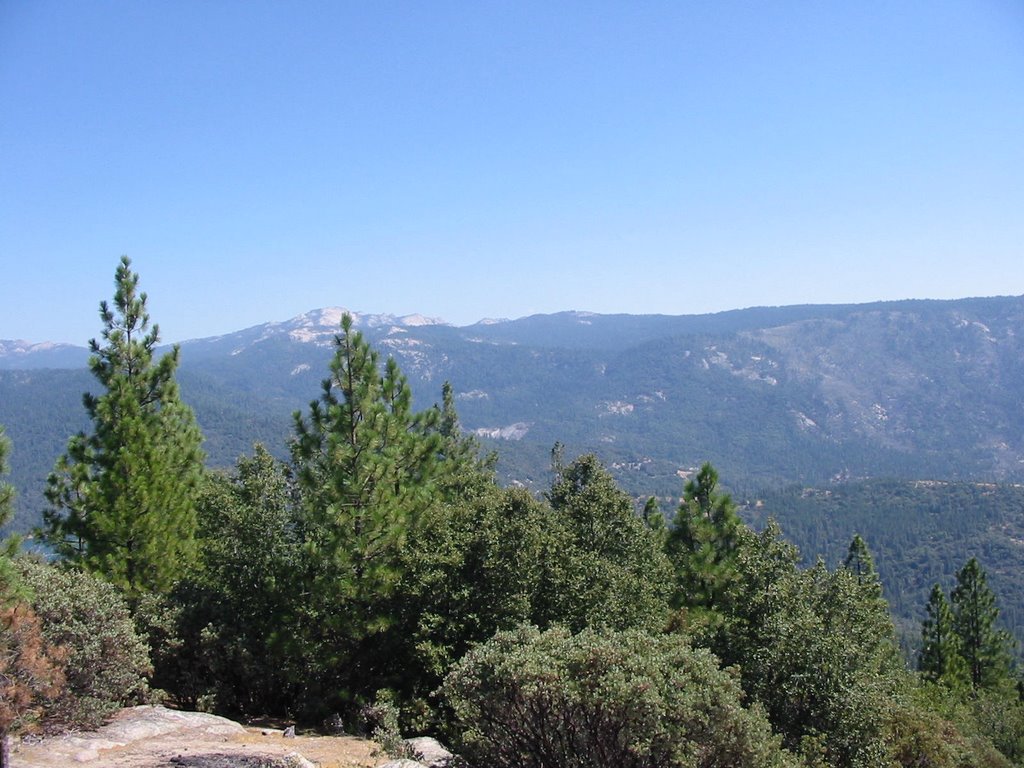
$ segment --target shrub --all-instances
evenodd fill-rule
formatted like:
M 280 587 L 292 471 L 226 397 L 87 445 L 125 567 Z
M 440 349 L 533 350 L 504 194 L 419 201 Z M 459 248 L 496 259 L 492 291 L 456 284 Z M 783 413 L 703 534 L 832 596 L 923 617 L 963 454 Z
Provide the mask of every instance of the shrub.
M 65 649 L 64 667 L 65 689 L 47 705 L 47 718 L 65 725 L 89 726 L 96 725 L 117 708 L 143 697 L 147 689 L 146 677 L 150 670 L 147 646 L 137 633 L 125 602 L 114 587 L 87 574 L 21 559 L 19 565 L 24 582 L 33 592 L 32 607 L 41 620 L 43 634 L 47 642 Z
M 795 764 L 771 730 L 761 710 L 742 708 L 740 687 L 732 674 L 719 668 L 716 658 L 706 650 L 694 649 L 679 635 L 652 635 L 639 630 L 615 631 L 585 630 L 576 636 L 559 627 L 544 632 L 526 626 L 498 634 L 457 662 L 439 691 L 451 708 L 463 736 L 462 750 L 472 759 L 501 768 L 676 768 L 788 766 Z
M 16 602 L 0 606 L 0 765 L 6 765 L 9 734 L 35 725 L 47 699 L 57 695 L 63 683 L 61 664 L 64 650 L 47 645 L 43 637 L 40 620 L 27 604 Z

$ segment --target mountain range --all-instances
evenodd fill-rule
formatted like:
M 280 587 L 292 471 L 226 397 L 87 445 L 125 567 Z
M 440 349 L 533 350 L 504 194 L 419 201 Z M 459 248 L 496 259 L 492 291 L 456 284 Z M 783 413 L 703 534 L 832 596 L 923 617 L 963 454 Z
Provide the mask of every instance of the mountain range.
M 462 423 L 500 453 L 503 477 L 529 485 L 543 484 L 552 445 L 561 441 L 569 454 L 593 450 L 612 468 L 623 485 L 637 494 L 678 495 L 687 471 L 709 459 L 733 488 L 775 487 L 791 483 L 813 484 L 868 477 L 1024 482 L 1024 297 L 996 298 L 748 309 L 698 316 L 615 315 L 569 312 L 455 327 L 427 317 L 353 313 L 354 325 L 386 356 L 393 356 L 409 379 L 419 408 L 439 401 L 442 382 L 452 382 Z M 329 308 L 219 336 L 182 342 L 179 378 L 184 399 L 195 407 L 213 465 L 229 465 L 257 439 L 285 456 L 292 414 L 317 397 L 344 309 Z M 66 345 L 0 341 L 0 418 L 14 444 L 12 479 L 27 500 L 38 500 L 36 489 L 72 432 L 84 426 L 79 396 L 93 384 L 85 369 L 88 349 Z

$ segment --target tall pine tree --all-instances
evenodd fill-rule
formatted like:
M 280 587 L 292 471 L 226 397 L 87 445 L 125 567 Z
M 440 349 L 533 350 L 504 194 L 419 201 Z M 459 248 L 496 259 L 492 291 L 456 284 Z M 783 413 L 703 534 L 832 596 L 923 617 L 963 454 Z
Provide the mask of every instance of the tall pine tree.
M 674 602 L 677 606 L 701 609 L 715 609 L 735 577 L 735 557 L 741 523 L 730 496 L 718 490 L 718 473 L 710 463 L 705 463 L 694 478 L 687 482 L 684 488 L 684 500 L 678 509 L 667 539 L 666 549 L 676 573 L 676 594 Z
M 10 559 L 17 551 L 19 544 L 19 537 L 12 536 L 0 543 L 0 608 L 10 600 L 18 596 L 17 584 L 18 580 Z M 0 529 L 9 522 L 13 514 L 13 505 L 14 491 L 13 487 L 2 479 L 8 471 L 7 456 L 11 446 L 4 433 L 4 429 L 0 425 Z
M 988 587 L 986 575 L 976 558 L 971 558 L 956 575 L 956 585 L 952 591 L 951 598 L 955 630 L 960 639 L 961 649 L 971 684 L 975 688 L 995 689 L 1011 678 L 1012 640 L 1008 633 L 997 628 L 996 623 L 999 613 L 992 590 Z
M 926 609 L 927 617 L 922 624 L 922 647 L 918 665 L 919 670 L 925 679 L 942 684 L 955 690 L 968 685 L 967 670 L 962 653 L 960 638 L 956 631 L 954 615 L 940 586 L 936 583 L 932 589 Z
M 129 258 L 124 256 L 116 271 L 113 307 L 101 301 L 102 343 L 91 339 L 90 369 L 104 390 L 101 395 L 85 394 L 82 401 L 92 422 L 92 432 L 73 435 L 49 479 L 46 495 L 51 507 L 45 514 L 45 538 L 60 554 L 120 587 L 132 598 L 148 592 L 165 592 L 183 573 L 195 555 L 196 500 L 203 473 L 202 438 L 191 409 L 181 402 L 174 375 L 180 359 L 177 346 L 156 361 L 153 354 L 159 339 L 158 326 L 150 326 L 145 293 L 138 292 L 138 275 L 132 272 Z
M 876 597 L 881 597 L 882 593 L 881 583 L 871 555 L 866 543 L 860 535 L 856 533 L 849 546 L 847 556 L 844 561 L 843 567 L 855 576 L 858 584 Z
M 414 414 L 408 383 L 391 357 L 380 372 L 377 353 L 353 326 L 352 317 L 345 313 L 335 343 L 335 354 L 319 400 L 311 402 L 308 418 L 296 412 L 292 453 L 301 500 L 301 532 L 305 541 L 304 620 L 310 632 L 304 643 L 312 663 L 322 671 L 322 681 L 343 699 L 370 691 L 379 680 L 383 635 L 393 623 L 389 602 L 401 578 L 403 547 L 427 510 L 438 501 L 437 487 L 442 438 L 437 428 L 438 408 Z

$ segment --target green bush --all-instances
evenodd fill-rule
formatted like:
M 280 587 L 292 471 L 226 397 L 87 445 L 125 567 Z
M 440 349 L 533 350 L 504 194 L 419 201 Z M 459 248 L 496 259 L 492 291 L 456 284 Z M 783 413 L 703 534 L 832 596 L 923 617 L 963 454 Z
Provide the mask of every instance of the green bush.
M 454 714 L 463 752 L 472 761 L 503 768 L 685 768 L 790 766 L 796 763 L 781 747 L 760 709 L 744 709 L 735 676 L 719 668 L 716 657 L 704 649 L 694 649 L 679 635 L 652 635 L 640 630 L 614 631 L 585 630 L 576 636 L 559 627 L 544 632 L 526 626 L 500 633 L 459 660 L 439 691 Z
M 47 705 L 47 719 L 67 725 L 95 726 L 117 708 L 142 699 L 147 691 L 146 677 L 150 670 L 147 646 L 137 633 L 125 602 L 114 587 L 85 573 L 21 559 L 18 566 L 26 584 L 33 592 L 31 606 L 40 619 L 46 641 L 65 650 L 64 667 L 65 687 L 62 693 Z

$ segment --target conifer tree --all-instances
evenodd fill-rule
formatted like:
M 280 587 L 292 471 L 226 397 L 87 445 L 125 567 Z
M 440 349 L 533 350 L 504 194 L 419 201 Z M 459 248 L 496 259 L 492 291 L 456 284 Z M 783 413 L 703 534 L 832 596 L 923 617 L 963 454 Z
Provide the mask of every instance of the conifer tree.
M 658 498 L 655 496 L 649 496 L 645 503 L 642 514 L 643 521 L 659 542 L 663 545 L 667 534 L 667 527 L 664 515 L 661 510 Z
M 14 494 L 13 487 L 8 483 L 0 479 L 0 526 L 6 525 L 9 521 L 12 514 L 12 505 Z M 3 427 L 0 425 L 0 478 L 6 475 L 8 471 L 7 459 L 10 444 L 5 435 Z
M 865 541 L 860 535 L 856 534 L 850 544 L 843 566 L 855 576 L 858 584 L 868 590 L 876 597 L 881 597 L 882 593 L 881 583 L 871 555 Z
M 563 555 L 572 561 L 567 570 L 576 576 L 575 583 L 567 583 L 562 588 L 574 598 L 568 615 L 555 618 L 574 630 L 587 626 L 606 626 L 618 628 L 661 625 L 668 607 L 667 598 L 670 570 L 659 539 L 635 512 L 631 498 L 617 486 L 613 478 L 593 454 L 587 454 L 564 466 L 556 465 L 556 477 L 548 496 L 552 508 L 565 526 L 573 549 Z
M 0 543 L 0 607 L 17 596 L 17 577 L 11 562 L 11 558 L 17 550 L 19 545 L 19 538 L 12 536 Z M 7 457 L 10 448 L 10 444 L 6 437 L 2 426 L 0 426 L 0 529 L 9 522 L 13 513 L 12 505 L 14 496 L 14 488 L 2 479 L 8 472 Z
M 493 475 L 498 456 L 494 453 L 484 455 L 476 435 L 463 433 L 455 405 L 454 391 L 450 382 L 445 381 L 442 388 L 442 404 L 436 407 L 436 430 L 440 439 L 439 453 L 442 494 L 447 502 L 477 496 L 493 483 Z
M 678 510 L 667 540 L 667 551 L 676 571 L 676 606 L 714 608 L 735 576 L 735 556 L 741 522 L 730 496 L 718 490 L 718 473 L 710 463 L 705 463 L 694 478 L 684 486 L 684 499 Z
M 323 629 L 317 642 L 336 654 L 387 629 L 391 621 L 384 604 L 399 581 L 402 547 L 426 510 L 436 501 L 435 494 L 441 438 L 436 429 L 437 409 L 413 413 L 409 385 L 393 359 L 388 359 L 382 376 L 378 364 L 378 356 L 360 332 L 354 330 L 351 316 L 344 314 L 336 341 L 330 377 L 323 381 L 320 399 L 311 403 L 308 418 L 296 412 L 292 453 L 302 504 L 302 521 L 311 591 L 310 608 Z
M 925 679 L 942 684 L 953 689 L 958 689 L 968 684 L 967 670 L 962 654 L 960 639 L 955 629 L 955 621 L 953 613 L 943 591 L 939 585 L 934 584 L 926 609 L 927 617 L 922 624 L 922 649 L 917 667 Z
M 116 270 L 113 306 L 101 301 L 102 343 L 91 339 L 90 369 L 105 391 L 101 395 L 85 394 L 82 401 L 92 422 L 92 432 L 73 435 L 49 479 L 46 495 L 51 507 L 45 515 L 45 538 L 60 554 L 108 580 L 133 597 L 149 592 L 165 592 L 183 573 L 195 554 L 196 498 L 203 472 L 202 438 L 191 409 L 181 402 L 174 375 L 180 358 L 177 346 L 158 360 L 153 359 L 160 332 L 146 311 L 146 294 L 138 292 L 138 275 L 131 271 L 129 258 L 124 256 Z
M 1008 633 L 997 628 L 996 623 L 999 613 L 992 590 L 988 587 L 986 575 L 976 558 L 971 558 L 956 575 L 957 582 L 951 594 L 955 630 L 960 639 L 961 649 L 972 687 L 977 688 L 995 688 L 1006 682 L 1011 676 L 1011 658 L 1012 641 Z

